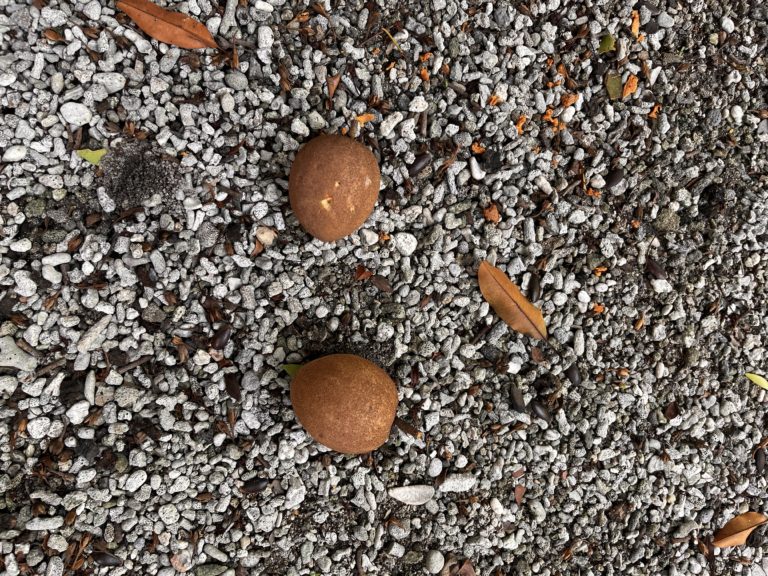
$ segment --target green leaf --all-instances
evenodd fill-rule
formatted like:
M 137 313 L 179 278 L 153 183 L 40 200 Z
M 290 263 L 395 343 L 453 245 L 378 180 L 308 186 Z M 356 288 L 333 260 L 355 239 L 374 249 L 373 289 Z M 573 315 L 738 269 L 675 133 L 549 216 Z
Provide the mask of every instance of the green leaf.
M 613 36 L 608 33 L 601 38 L 598 50 L 598 53 L 601 54 L 615 50 L 615 40 Z
M 289 376 L 294 377 L 298 372 L 302 366 L 301 364 L 286 364 L 282 366 L 282 368 Z
M 622 93 L 622 84 L 621 77 L 618 73 L 610 72 L 605 76 L 605 86 L 608 93 L 610 99 L 613 100 L 620 98 Z
M 746 373 L 745 375 L 750 381 L 764 389 L 768 390 L 768 380 L 764 377 L 760 375 L 753 373 Z
M 109 151 L 106 149 L 100 149 L 96 150 L 86 149 L 76 150 L 77 155 L 88 162 L 98 167 L 103 156 Z

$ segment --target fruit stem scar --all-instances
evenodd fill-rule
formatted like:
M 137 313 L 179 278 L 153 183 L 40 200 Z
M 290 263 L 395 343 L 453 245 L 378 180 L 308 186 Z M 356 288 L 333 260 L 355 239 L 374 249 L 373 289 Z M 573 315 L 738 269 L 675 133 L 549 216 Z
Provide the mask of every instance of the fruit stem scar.
M 320 203 L 324 210 L 329 211 L 331 208 L 332 198 L 331 196 L 327 196 L 320 201 Z

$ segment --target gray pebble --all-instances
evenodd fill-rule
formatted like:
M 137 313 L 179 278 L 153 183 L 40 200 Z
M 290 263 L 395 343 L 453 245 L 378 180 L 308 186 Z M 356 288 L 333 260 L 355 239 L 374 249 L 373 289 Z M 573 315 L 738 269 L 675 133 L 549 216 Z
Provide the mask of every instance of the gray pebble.
M 72 424 L 77 425 L 81 424 L 88 415 L 91 406 L 87 400 L 81 400 L 72 405 L 66 412 L 66 415 Z
M 443 568 L 445 563 L 444 555 L 439 551 L 435 550 L 431 550 L 427 552 L 425 559 L 425 567 L 427 571 L 431 574 L 436 574 L 440 573 Z
M 136 492 L 141 486 L 145 484 L 148 476 L 146 471 L 142 470 L 137 470 L 132 473 L 125 481 L 124 489 L 128 492 Z
M 270 26 L 262 25 L 264 26 L 259 26 L 257 33 L 257 41 L 259 49 L 270 49 L 274 42 L 274 34 Z
M 392 235 L 392 241 L 399 252 L 404 256 L 411 256 L 417 248 L 418 242 L 415 236 L 409 233 L 396 233 Z
M 51 531 L 56 530 L 62 527 L 64 523 L 64 519 L 61 517 L 33 517 L 27 523 L 25 529 L 31 531 Z
M 175 504 L 167 504 L 160 507 L 158 511 L 158 515 L 161 521 L 167 526 L 172 525 L 179 521 L 180 515 L 177 508 Z
M 66 102 L 60 107 L 59 111 L 62 117 L 66 122 L 75 126 L 82 126 L 89 123 L 92 117 L 91 111 L 84 104 L 73 102 Z
M 449 474 L 446 478 L 442 485 L 438 488 L 442 492 L 465 492 L 471 490 L 477 482 L 477 478 L 470 474 Z
M 398 111 L 392 113 L 383 120 L 379 128 L 379 132 L 380 136 L 385 138 L 391 135 L 396 127 L 403 119 L 403 114 Z
M 27 147 L 23 145 L 14 145 L 7 148 L 4 152 L 2 157 L 2 161 L 8 163 L 18 162 L 26 158 L 27 154 Z
M 93 75 L 93 82 L 104 87 L 107 93 L 111 94 L 119 91 L 123 89 L 126 83 L 126 79 L 122 74 L 111 72 L 106 72 L 104 73 L 97 73 Z
M 29 372 L 34 371 L 38 364 L 37 358 L 27 353 L 17 346 L 14 339 L 10 336 L 3 336 L 0 340 L 0 367 L 12 368 L 23 371 Z
M 392 488 L 389 491 L 390 497 L 406 504 L 415 506 L 422 505 L 434 497 L 435 491 L 434 487 L 427 485 L 409 485 L 400 487 Z

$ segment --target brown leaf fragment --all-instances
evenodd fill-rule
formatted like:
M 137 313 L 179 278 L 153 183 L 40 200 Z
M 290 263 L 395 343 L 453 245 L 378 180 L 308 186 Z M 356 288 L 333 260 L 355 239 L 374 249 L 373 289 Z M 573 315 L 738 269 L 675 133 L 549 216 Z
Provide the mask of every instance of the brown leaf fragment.
M 532 338 L 547 339 L 547 329 L 541 311 L 528 301 L 517 286 L 499 269 L 493 266 L 488 261 L 482 261 L 478 271 L 478 278 L 481 291 L 484 297 L 499 316 L 513 329 Z
M 679 407 L 676 401 L 672 401 L 665 407 L 664 414 L 667 420 L 672 420 L 680 414 Z
M 761 449 L 757 450 L 755 454 L 755 464 L 756 470 L 758 474 L 762 475 L 764 472 L 766 461 L 766 454 L 765 450 L 761 448 Z
M 468 560 L 464 560 L 455 576 L 477 576 L 472 563 Z
M 167 10 L 147 0 L 118 0 L 116 6 L 130 17 L 140 29 L 156 40 L 183 48 L 191 49 L 202 48 L 218 48 L 217 44 L 204 24 L 185 14 Z
M 564 94 L 561 99 L 561 106 L 564 108 L 571 106 L 577 102 L 579 98 L 579 94 Z
M 638 77 L 631 73 L 625 84 L 623 89 L 621 98 L 624 99 L 633 94 L 637 91 L 638 85 Z
M 381 291 L 387 293 L 393 292 L 393 288 L 389 282 L 385 277 L 379 275 L 375 275 L 370 278 L 372 284 Z
M 754 529 L 768 522 L 768 517 L 756 512 L 746 512 L 735 517 L 727 522 L 725 526 L 715 533 L 712 544 L 715 547 L 722 548 L 741 545 L 745 544 L 747 539 Z
M 514 495 L 515 493 L 515 501 L 518 505 L 518 506 L 522 504 L 524 495 L 526 491 L 526 487 L 522 484 L 518 484 L 515 488 Z
M 639 35 L 640 23 L 640 16 L 638 10 L 632 10 L 632 15 L 631 32 L 636 39 Z
M 241 377 L 239 372 L 231 372 L 224 375 L 225 388 L 228 395 L 237 401 L 241 401 L 242 396 L 240 383 Z
M 328 99 L 328 106 L 329 110 L 332 106 L 332 103 L 335 92 L 337 90 L 341 77 L 341 73 L 336 75 L 327 77 Z
M 655 279 L 666 279 L 667 275 L 664 269 L 657 261 L 650 257 L 646 257 L 646 267 L 649 274 Z
M 44 37 L 48 40 L 52 42 L 64 42 L 65 38 L 59 31 L 53 28 L 48 28 L 43 31 Z
M 498 208 L 495 203 L 491 203 L 490 205 L 483 210 L 483 216 L 488 222 L 497 223 L 500 221 L 500 216 Z
M 372 277 L 373 273 L 363 265 L 359 264 L 356 268 L 354 275 L 355 281 L 361 281 L 366 280 Z

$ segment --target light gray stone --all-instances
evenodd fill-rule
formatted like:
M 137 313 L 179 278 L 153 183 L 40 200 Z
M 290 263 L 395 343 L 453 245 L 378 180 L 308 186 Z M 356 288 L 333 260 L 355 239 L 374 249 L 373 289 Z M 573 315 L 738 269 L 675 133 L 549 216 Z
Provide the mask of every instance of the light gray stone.
M 390 497 L 403 503 L 414 506 L 422 505 L 434 497 L 435 491 L 434 487 L 427 485 L 407 485 L 409 486 L 396 487 L 389 490 Z

